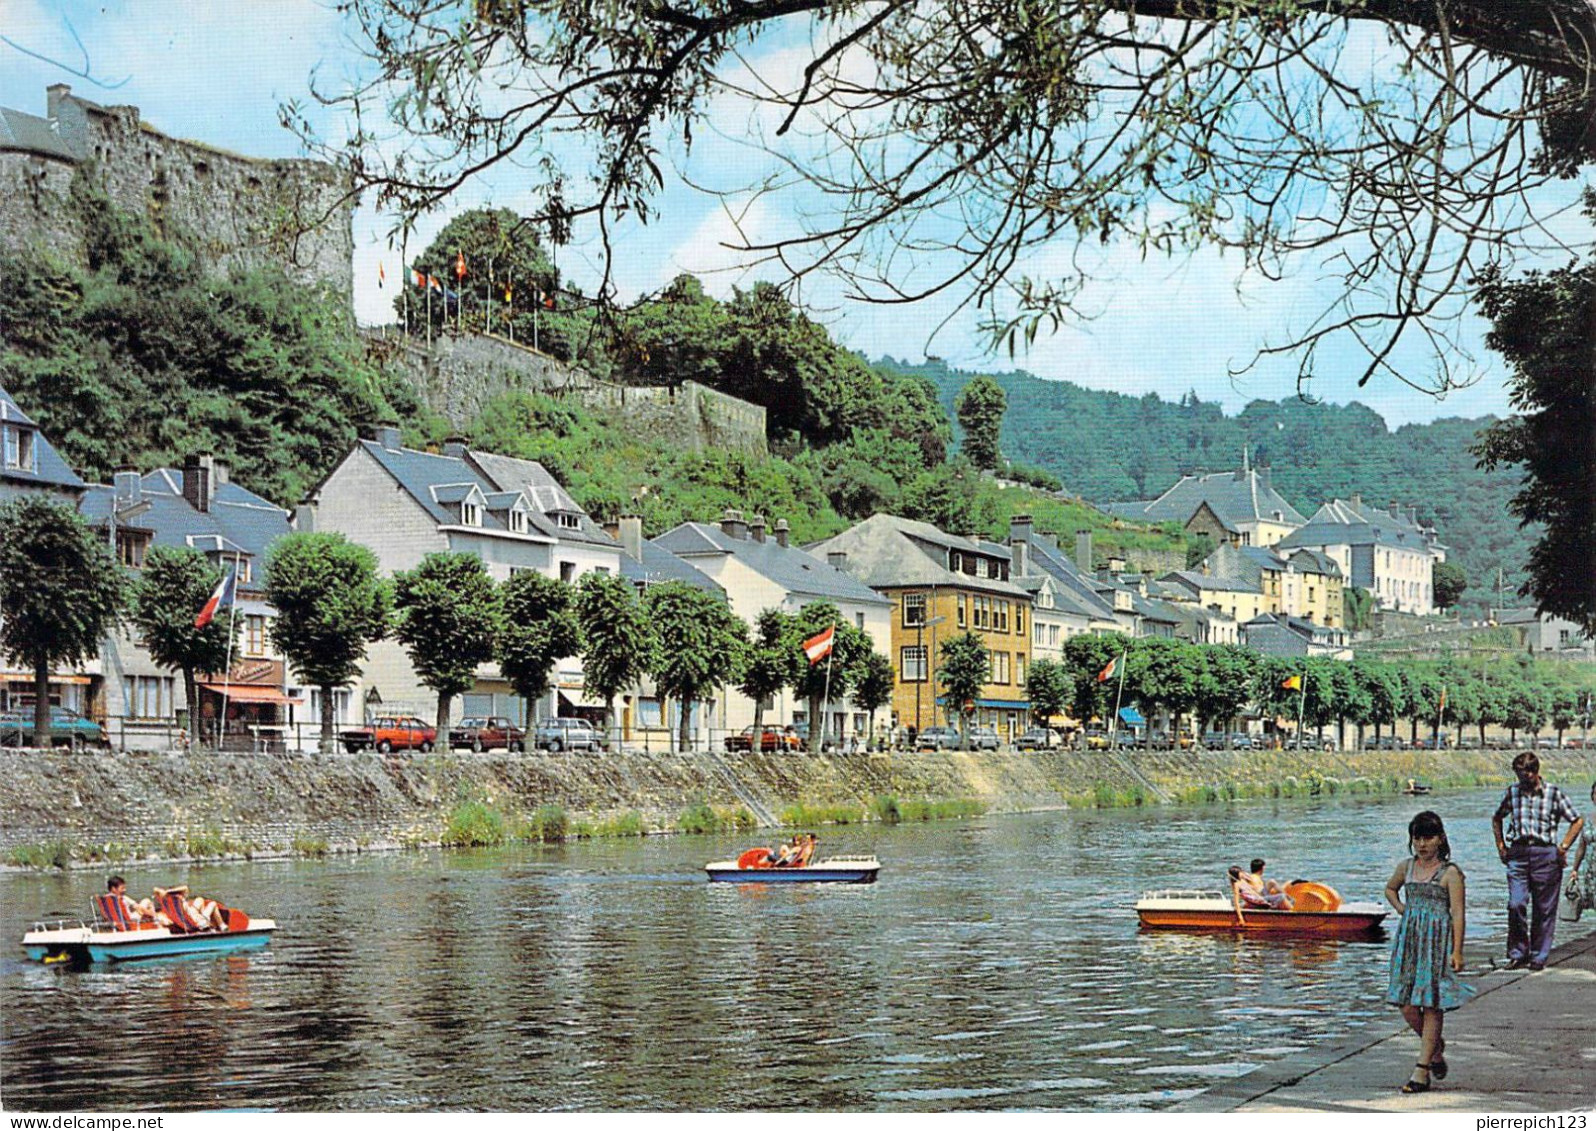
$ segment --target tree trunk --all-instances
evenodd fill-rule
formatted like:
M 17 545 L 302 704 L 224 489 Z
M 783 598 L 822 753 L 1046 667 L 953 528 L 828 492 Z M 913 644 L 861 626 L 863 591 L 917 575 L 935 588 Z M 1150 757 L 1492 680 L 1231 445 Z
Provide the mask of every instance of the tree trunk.
M 435 752 L 446 753 L 450 750 L 449 739 L 450 710 L 452 703 L 453 694 L 439 693 L 438 700 L 435 727 L 436 735 L 434 746 Z
M 678 751 L 685 754 L 691 747 L 691 732 L 690 723 L 692 699 L 684 695 L 679 699 L 680 709 L 678 724 Z M 757 731 L 754 742 L 759 740 Z
M 34 676 L 35 692 L 33 745 L 41 749 L 49 749 L 51 745 L 51 710 L 48 696 L 49 676 L 49 661 L 41 660 L 36 662 Z
M 605 707 L 606 733 L 612 746 L 611 753 L 619 753 L 620 743 L 615 722 L 614 693 L 605 695 Z
M 198 730 L 199 720 L 198 685 L 195 670 L 190 667 L 182 669 L 182 677 L 184 682 L 185 700 L 188 706 L 188 718 L 186 732 L 190 749 L 196 751 L 199 747 L 199 735 Z
M 823 745 L 826 720 L 822 716 L 822 704 L 821 697 L 817 695 L 811 695 L 808 700 L 809 718 L 809 753 L 814 754 L 820 753 Z
M 335 725 L 334 720 L 335 712 L 334 687 L 325 684 L 321 686 L 320 721 L 321 726 L 318 747 L 319 752 L 324 755 L 331 755 L 335 748 Z

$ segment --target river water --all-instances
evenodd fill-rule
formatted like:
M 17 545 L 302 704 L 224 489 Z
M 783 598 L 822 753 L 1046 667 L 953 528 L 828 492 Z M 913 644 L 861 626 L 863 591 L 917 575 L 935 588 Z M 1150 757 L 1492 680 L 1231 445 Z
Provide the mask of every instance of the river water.
M 1130 903 L 1144 888 L 1218 887 L 1227 863 L 1265 855 L 1271 876 L 1323 878 L 1350 900 L 1377 900 L 1417 808 L 1439 809 L 1470 882 L 1469 959 L 1476 972 L 1503 948 L 1505 888 L 1487 825 L 1495 791 L 1469 791 L 1424 799 L 1355 797 L 1129 811 L 1074 811 L 903 826 L 823 829 L 822 853 L 877 852 L 885 864 L 878 885 L 767 889 L 705 883 L 702 863 L 731 856 L 758 838 L 665 837 L 574 845 L 125 870 L 134 892 L 178 880 L 282 924 L 270 948 L 247 956 L 184 959 L 80 971 L 29 964 L 13 941 L 0 961 L 0 1100 L 8 1110 L 185 1109 L 546 1109 L 1155 1110 L 1276 1058 L 1398 1019 L 1382 1002 L 1389 942 L 1302 942 L 1139 932 Z M 0 876 L 0 914 L 12 940 L 40 913 L 85 909 L 104 876 L 79 872 Z

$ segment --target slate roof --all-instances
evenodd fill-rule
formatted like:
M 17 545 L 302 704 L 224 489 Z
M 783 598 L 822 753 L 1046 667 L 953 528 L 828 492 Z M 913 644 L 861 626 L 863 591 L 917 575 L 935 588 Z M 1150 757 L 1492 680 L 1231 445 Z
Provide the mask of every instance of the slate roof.
M 499 492 L 499 486 L 483 477 L 467 461 L 455 456 L 440 455 L 401 448 L 391 449 L 376 441 L 360 439 L 359 445 L 405 489 L 433 521 L 441 525 L 459 525 L 460 518 L 456 504 L 473 487 L 485 496 Z M 484 509 L 481 519 L 482 530 L 508 532 L 507 512 Z M 555 535 L 534 522 L 530 537 L 554 541 Z
M 726 590 L 718 582 L 670 552 L 646 539 L 641 542 L 642 559 L 638 560 L 623 550 L 620 556 L 620 574 L 629 581 L 651 585 L 674 581 L 681 581 L 712 594 L 723 600 L 727 600 Z
M 1335 499 L 1321 506 L 1305 525 L 1277 543 L 1279 549 L 1328 545 L 1374 545 L 1411 550 L 1445 549 L 1427 538 L 1420 526 L 1409 520 L 1405 511 L 1400 510 L 1394 515 L 1387 509 L 1378 509 L 1347 500 Z
M 1165 579 L 1173 578 L 1193 591 L 1204 590 L 1213 591 L 1259 593 L 1257 585 L 1238 578 L 1228 577 L 1213 573 L 1205 574 L 1195 570 L 1180 570 L 1164 575 Z
M 152 545 L 187 548 L 228 557 L 241 551 L 260 565 L 274 542 L 290 532 L 289 512 L 234 483 L 219 484 L 208 512 L 197 511 L 181 494 L 182 471 L 166 467 L 144 475 L 140 482 L 140 500 L 151 505 L 149 510 L 131 521 L 119 522 L 118 526 L 152 532 Z M 79 509 L 92 526 L 105 527 L 114 494 L 114 486 L 90 485 Z M 256 570 L 256 586 L 262 575 Z
M 1303 548 L 1288 556 L 1293 567 L 1302 572 L 1309 573 L 1316 573 L 1329 577 L 1342 577 L 1342 572 L 1339 566 L 1332 558 L 1318 550 Z
M 22 151 L 56 158 L 76 163 L 78 156 L 60 136 L 54 121 L 0 106 L 0 150 Z
M 1093 584 L 1058 546 L 1051 536 L 1033 533 L 1028 541 L 1031 563 L 1058 581 L 1057 593 L 1061 602 L 1061 609 L 1101 620 L 1112 621 L 1116 619 L 1113 607 L 1100 596 Z
M 76 490 L 83 490 L 87 485 L 64 461 L 32 419 L 21 409 L 4 388 L 0 386 L 0 422 L 26 425 L 34 429 L 34 467 L 30 470 L 0 467 L 0 478 L 18 485 L 35 485 Z
M 654 544 L 691 563 L 693 558 L 725 554 L 733 556 L 758 573 L 796 596 L 877 605 L 892 605 L 889 601 L 857 578 L 832 566 L 824 560 L 796 547 L 784 547 L 773 540 L 762 542 L 728 536 L 717 526 L 691 522 L 682 524 L 653 539 Z
M 1012 582 L 993 577 L 983 577 L 952 570 L 948 567 L 950 553 L 978 555 L 1009 563 L 1011 555 L 1007 547 L 946 533 L 930 524 L 887 514 L 877 514 L 836 535 L 810 547 L 818 556 L 835 551 L 847 552 L 847 572 L 873 588 L 927 587 L 936 586 L 964 588 L 1014 597 L 1027 597 L 1026 591 Z
M 1300 525 L 1308 521 L 1266 482 L 1256 470 L 1221 472 L 1198 476 L 1186 475 L 1155 500 L 1105 504 L 1100 508 L 1113 515 L 1148 523 L 1173 521 L 1185 524 L 1205 502 L 1227 529 L 1239 529 L 1239 523 L 1250 521 L 1274 521 Z
M 520 491 L 529 499 L 534 509 L 534 525 L 541 531 L 559 539 L 616 548 L 617 544 L 583 509 L 550 472 L 540 462 L 491 453 L 472 450 L 467 452 L 466 459 L 492 487 L 502 491 Z M 579 519 L 577 527 L 561 526 L 558 517 L 560 513 L 573 514 Z

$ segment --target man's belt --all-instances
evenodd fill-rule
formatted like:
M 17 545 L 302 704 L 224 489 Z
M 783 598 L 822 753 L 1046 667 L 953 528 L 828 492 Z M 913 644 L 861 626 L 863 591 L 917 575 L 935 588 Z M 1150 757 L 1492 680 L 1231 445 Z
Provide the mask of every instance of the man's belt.
M 1539 838 L 1529 837 L 1523 837 L 1513 842 L 1511 847 L 1552 847 L 1551 842 Z

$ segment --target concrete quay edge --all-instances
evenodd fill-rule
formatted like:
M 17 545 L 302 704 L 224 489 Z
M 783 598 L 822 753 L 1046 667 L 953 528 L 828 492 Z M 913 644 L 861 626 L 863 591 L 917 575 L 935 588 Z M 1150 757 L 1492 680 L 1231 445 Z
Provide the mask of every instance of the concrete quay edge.
M 1445 1082 L 1434 1082 L 1430 1092 L 1404 1095 L 1399 1090 L 1416 1060 L 1419 1039 L 1399 1020 L 1337 1043 L 1300 1052 L 1213 1087 L 1165 1110 L 1190 1113 L 1245 1112 L 1359 1113 L 1364 1112 L 1559 1112 L 1596 1110 L 1596 920 L 1588 917 L 1582 923 L 1559 923 L 1559 932 L 1583 929 L 1586 933 L 1556 946 L 1543 973 L 1494 971 L 1463 975 L 1478 991 L 1472 1000 L 1446 1017 L 1445 1034 L 1450 1074 Z

